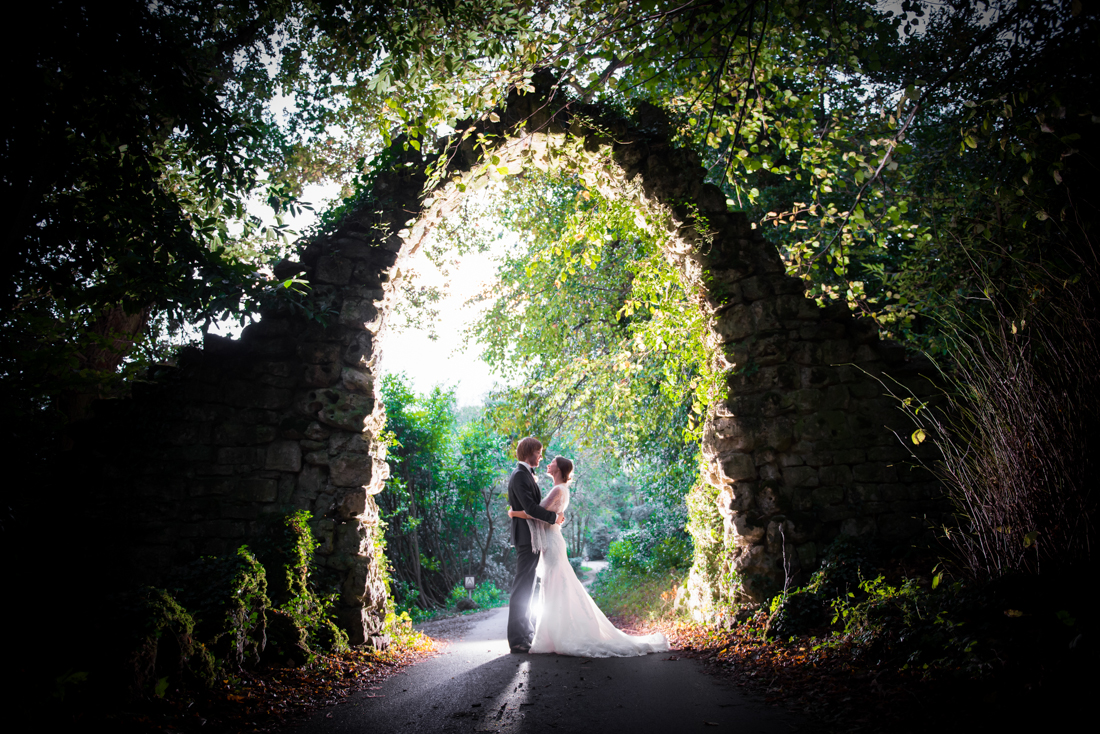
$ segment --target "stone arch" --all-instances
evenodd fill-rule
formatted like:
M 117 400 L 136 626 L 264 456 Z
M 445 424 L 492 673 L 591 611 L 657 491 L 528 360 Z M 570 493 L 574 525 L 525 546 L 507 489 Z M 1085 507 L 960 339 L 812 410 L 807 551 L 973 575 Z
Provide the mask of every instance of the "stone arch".
M 590 158 L 591 185 L 631 196 L 639 206 L 663 211 L 667 228 L 667 251 L 711 315 L 713 345 L 728 362 L 729 398 L 713 408 L 703 438 L 706 470 L 690 501 L 714 519 L 692 529 L 699 550 L 685 597 L 703 615 L 722 601 L 761 601 L 782 587 L 786 578 L 813 567 L 820 548 L 839 533 L 872 534 L 902 542 L 925 527 L 916 517 L 935 509 L 936 483 L 900 464 L 908 455 L 895 436 L 905 421 L 879 380 L 892 378 L 919 392 L 918 366 L 900 346 L 879 340 L 873 322 L 853 317 L 843 305 L 821 309 L 805 297 L 801 280 L 787 276 L 778 254 L 740 213 L 730 213 L 721 190 L 708 183 L 696 155 L 671 145 L 667 123 L 658 110 L 646 107 L 631 121 L 599 106 L 566 101 L 543 77 L 532 94 L 513 94 L 492 119 L 463 124 L 443 152 L 425 156 L 397 141 L 370 191 L 329 232 L 306 244 L 299 263 L 279 263 L 277 276 L 301 275 L 311 284 L 310 309 L 327 317 L 324 324 L 284 305 L 265 310 L 239 341 L 210 337 L 152 384 L 136 388 L 134 398 L 102 411 L 100 420 L 133 422 L 133 415 L 158 416 L 134 455 L 111 466 L 146 467 L 132 482 L 117 471 L 118 493 L 134 501 L 130 521 L 144 530 L 131 538 L 139 573 L 151 578 L 182 558 L 225 551 L 264 532 L 266 519 L 296 508 L 313 510 L 320 564 L 341 581 L 340 622 L 358 644 L 381 632 L 383 601 L 375 494 L 383 489 L 388 470 L 375 436 L 384 414 L 374 392 L 375 345 L 404 263 L 434 224 L 454 208 L 483 161 L 475 142 L 486 139 L 502 165 L 554 166 L 554 156 L 570 145 L 574 159 Z M 427 164 L 444 158 L 443 174 L 430 190 Z

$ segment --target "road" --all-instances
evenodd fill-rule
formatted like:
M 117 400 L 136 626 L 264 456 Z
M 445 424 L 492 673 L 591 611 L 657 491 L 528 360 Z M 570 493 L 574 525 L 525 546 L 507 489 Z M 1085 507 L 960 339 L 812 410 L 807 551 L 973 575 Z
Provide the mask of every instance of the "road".
M 468 732 L 584 732 L 645 734 L 649 732 L 732 732 L 748 734 L 785 734 L 815 730 L 812 724 L 781 709 L 771 707 L 704 673 L 698 661 L 680 657 L 675 651 L 636 658 L 588 659 L 549 655 L 510 655 L 505 638 L 507 608 L 502 608 L 464 617 L 457 628 L 452 621 L 447 636 L 453 638 L 441 654 L 423 661 L 382 683 L 379 689 L 359 693 L 316 714 L 295 731 L 299 734 L 350 734 Z

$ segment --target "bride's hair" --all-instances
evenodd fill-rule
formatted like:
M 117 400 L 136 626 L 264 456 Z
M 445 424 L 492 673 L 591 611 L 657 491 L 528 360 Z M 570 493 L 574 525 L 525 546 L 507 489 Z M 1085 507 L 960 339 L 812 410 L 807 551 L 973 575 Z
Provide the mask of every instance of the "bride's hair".
M 574 467 L 573 462 L 563 456 L 558 456 L 555 460 L 560 471 L 562 480 L 564 482 L 570 481 Z

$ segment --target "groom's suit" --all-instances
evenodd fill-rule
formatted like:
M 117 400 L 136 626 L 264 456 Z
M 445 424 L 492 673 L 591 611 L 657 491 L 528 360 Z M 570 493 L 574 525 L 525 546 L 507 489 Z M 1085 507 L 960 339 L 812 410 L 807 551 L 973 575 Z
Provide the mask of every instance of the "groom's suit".
M 532 552 L 530 530 L 526 519 L 511 518 L 511 540 L 517 551 L 517 569 L 511 592 L 507 635 L 511 649 L 523 649 L 530 645 L 534 632 L 534 626 L 529 611 L 539 554 Z M 526 463 L 519 461 L 508 482 L 508 498 L 511 509 L 524 511 L 531 517 L 553 524 L 557 519 L 557 514 L 540 506 L 542 496 L 532 471 Z

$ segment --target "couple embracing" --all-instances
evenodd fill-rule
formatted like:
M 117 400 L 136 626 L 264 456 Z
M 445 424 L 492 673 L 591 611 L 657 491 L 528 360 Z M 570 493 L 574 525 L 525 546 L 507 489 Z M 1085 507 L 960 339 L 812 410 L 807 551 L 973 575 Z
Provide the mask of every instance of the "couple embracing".
M 512 653 L 550 653 L 586 657 L 627 657 L 668 650 L 668 641 L 660 634 L 637 637 L 627 635 L 613 626 L 592 600 L 570 566 L 561 527 L 569 500 L 569 483 L 572 477 L 573 463 L 562 455 L 550 461 L 547 471 L 555 485 L 543 499 L 535 475 L 542 458 L 542 443 L 532 437 L 521 439 L 517 447 L 518 463 L 508 482 L 512 542 L 517 550 L 517 569 L 511 592 L 507 636 Z M 533 621 L 530 612 L 535 576 L 540 577 L 541 617 Z

